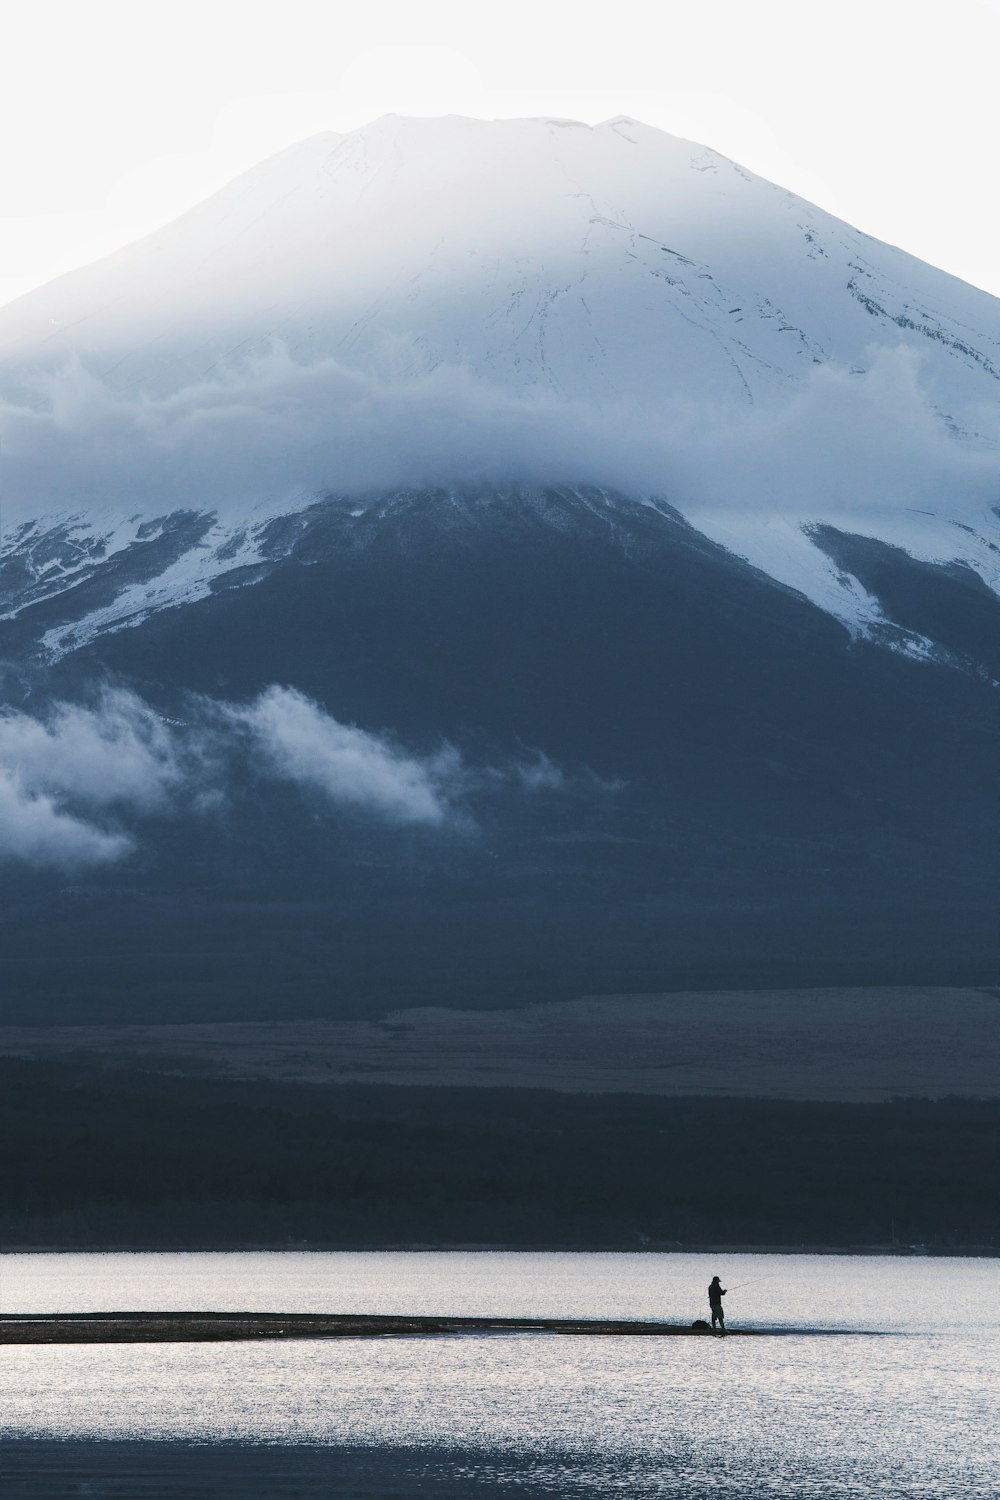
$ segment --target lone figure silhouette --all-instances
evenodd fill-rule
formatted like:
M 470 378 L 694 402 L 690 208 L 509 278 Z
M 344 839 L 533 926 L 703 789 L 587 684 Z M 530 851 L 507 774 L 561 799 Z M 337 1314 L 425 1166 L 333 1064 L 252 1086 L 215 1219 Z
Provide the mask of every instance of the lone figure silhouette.
M 725 1326 L 722 1300 L 727 1290 L 721 1287 L 720 1279 L 716 1274 L 708 1288 L 708 1294 L 711 1312 L 711 1325 L 714 1332 L 717 1321 L 721 1332 L 725 1334 Z

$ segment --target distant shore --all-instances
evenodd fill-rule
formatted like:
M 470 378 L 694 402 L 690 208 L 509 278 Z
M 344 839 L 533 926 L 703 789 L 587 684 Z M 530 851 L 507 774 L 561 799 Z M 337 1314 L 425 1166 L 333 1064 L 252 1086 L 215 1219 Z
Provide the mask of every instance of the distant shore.
M 0 1025 L 0 1056 L 191 1078 L 323 1086 L 439 1087 L 677 1098 L 698 1097 L 869 1103 L 952 1097 L 996 1099 L 1000 1093 L 1000 1052 L 995 995 L 979 987 L 898 986 L 720 990 L 642 994 L 595 995 L 503 1009 L 454 1009 L 438 1006 L 393 1011 L 381 1018 L 54 1025 Z M 713 1039 L 720 1034 L 728 1039 L 722 1057 Z
M 0 1057 L 0 1134 L 19 1143 L 8 1157 L 0 1219 L 0 1244 L 23 1249 L 122 1250 L 570 1250 L 705 1253 L 995 1253 L 1000 1246 L 1000 1204 L 982 1188 L 997 1177 L 1000 1101 L 969 1099 L 834 1103 L 453 1087 L 339 1086 L 170 1075 L 59 1061 L 34 1062 Z
M 733 1255 L 811 1255 L 916 1258 L 1000 1258 L 1000 1245 L 933 1246 L 800 1244 L 656 1244 L 624 1246 L 620 1243 L 505 1243 L 361 1242 L 316 1242 L 255 1242 L 239 1244 L 228 1242 L 179 1244 L 127 1244 L 89 1243 L 74 1245 L 0 1243 L 0 1255 L 162 1254 L 347 1253 L 575 1254 L 666 1254 L 720 1256 Z

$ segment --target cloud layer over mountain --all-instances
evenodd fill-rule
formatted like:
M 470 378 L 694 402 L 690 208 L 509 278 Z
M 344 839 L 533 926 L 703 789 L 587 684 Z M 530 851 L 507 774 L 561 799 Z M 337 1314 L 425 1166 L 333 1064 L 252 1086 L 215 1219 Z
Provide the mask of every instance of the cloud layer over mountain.
M 999 581 L 978 534 L 996 524 L 991 508 L 1000 500 L 1000 419 L 994 406 L 963 413 L 961 433 L 954 418 L 938 409 L 924 382 L 921 360 L 910 348 L 875 348 L 865 370 L 818 365 L 794 393 L 740 409 L 667 401 L 655 423 L 612 401 L 597 409 L 561 399 L 549 388 L 523 395 L 505 394 L 461 367 L 442 368 L 405 382 L 358 373 L 329 358 L 298 365 L 278 346 L 264 357 L 163 398 L 118 395 L 80 365 L 37 379 L 34 403 L 0 403 L 4 432 L 6 534 L 41 514 L 98 518 L 109 531 L 129 517 L 193 510 L 217 515 L 224 526 L 263 520 L 327 492 L 349 496 L 456 483 L 585 483 L 666 498 L 702 531 L 827 607 L 855 608 L 803 529 L 817 521 L 888 540 L 928 560 L 967 559 L 991 585 Z

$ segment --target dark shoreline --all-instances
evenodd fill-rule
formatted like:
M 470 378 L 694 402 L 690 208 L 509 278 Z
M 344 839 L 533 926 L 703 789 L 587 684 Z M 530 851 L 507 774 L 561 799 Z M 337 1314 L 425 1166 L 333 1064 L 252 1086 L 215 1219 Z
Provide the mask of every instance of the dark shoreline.
M 760 1255 L 802 1255 L 903 1258 L 1000 1258 L 1000 1247 L 993 1245 L 929 1246 L 917 1247 L 884 1245 L 776 1244 L 720 1243 L 701 1244 L 653 1243 L 632 1246 L 615 1243 L 560 1243 L 398 1242 L 262 1242 L 160 1243 L 85 1243 L 77 1244 L 13 1243 L 9 1241 L 0 1244 L 0 1255 L 167 1254 L 341 1253 L 346 1254 L 371 1253 L 553 1254 Z

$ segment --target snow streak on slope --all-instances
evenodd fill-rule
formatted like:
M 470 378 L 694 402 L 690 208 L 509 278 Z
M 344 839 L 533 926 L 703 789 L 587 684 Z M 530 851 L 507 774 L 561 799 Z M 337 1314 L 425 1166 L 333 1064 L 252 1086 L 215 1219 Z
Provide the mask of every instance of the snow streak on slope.
M 885 622 L 879 602 L 816 542 L 817 526 L 879 539 L 928 562 L 963 563 L 999 593 L 1000 302 L 867 237 L 712 152 L 620 118 L 593 129 L 566 121 L 404 121 L 390 117 L 347 137 L 320 136 L 273 158 L 161 232 L 0 311 L 0 414 L 6 460 L 0 601 L 10 614 L 85 582 L 75 616 L 45 642 L 55 652 L 204 593 L 223 575 L 248 582 L 289 550 L 281 518 L 302 515 L 315 496 L 333 493 L 369 513 L 376 496 L 442 486 L 573 485 L 667 500 L 703 532 L 858 630 L 878 632 Z

